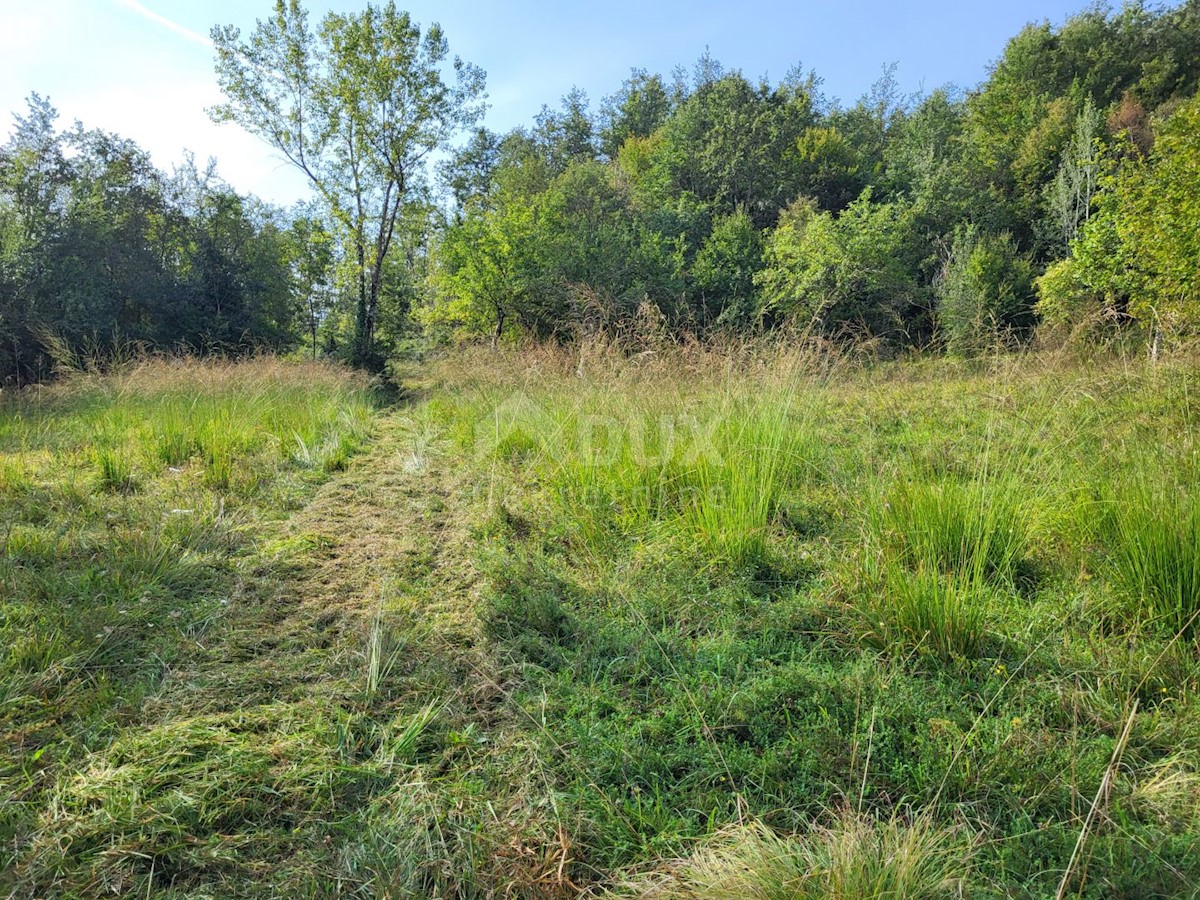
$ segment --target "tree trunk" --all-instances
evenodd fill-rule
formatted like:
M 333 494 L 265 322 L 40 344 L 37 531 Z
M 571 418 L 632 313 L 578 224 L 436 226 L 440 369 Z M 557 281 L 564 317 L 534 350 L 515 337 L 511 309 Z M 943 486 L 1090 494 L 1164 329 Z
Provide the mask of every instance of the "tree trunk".
M 498 309 L 497 312 L 497 321 L 495 330 L 492 337 L 491 346 L 493 350 L 497 349 L 499 340 L 501 338 L 504 324 L 506 319 L 504 312 Z
M 368 292 L 366 268 L 366 250 L 361 232 L 357 237 L 356 244 L 356 255 L 358 266 L 358 298 L 355 327 L 355 363 L 361 365 L 367 362 L 371 347 L 371 337 L 369 327 Z

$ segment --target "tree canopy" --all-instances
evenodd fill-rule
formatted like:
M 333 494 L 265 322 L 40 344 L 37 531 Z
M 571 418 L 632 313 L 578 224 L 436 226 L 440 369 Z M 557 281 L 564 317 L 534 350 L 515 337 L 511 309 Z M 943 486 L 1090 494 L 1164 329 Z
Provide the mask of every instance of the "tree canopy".
M 826 98 L 819 77 L 798 67 L 776 83 L 727 69 L 709 54 L 667 76 L 638 68 L 597 103 L 574 87 L 524 125 L 500 134 L 482 126 L 484 73 L 452 56 L 439 26 L 421 27 L 389 1 L 312 22 L 298 0 L 276 0 L 272 12 L 245 37 L 231 26 L 213 29 L 217 77 L 226 99 L 210 113 L 258 135 L 307 177 L 314 200 L 282 211 L 228 188 L 211 165 L 186 164 L 168 174 L 128 139 L 83 127 L 60 128 L 50 102 L 34 94 L 0 153 L 0 372 L 23 380 L 48 370 L 44 344 L 106 352 L 123 341 L 234 352 L 262 346 L 332 354 L 377 367 L 404 341 L 565 339 L 649 314 L 676 333 L 753 332 L 790 325 L 842 340 L 872 339 L 880 348 L 937 347 L 964 354 L 1025 341 L 1039 325 L 1124 329 L 1156 343 L 1185 339 L 1200 329 L 1200 283 L 1197 274 L 1200 179 L 1200 0 L 1164 7 L 1091 7 L 1058 26 L 1034 22 L 1013 36 L 981 85 L 904 96 L 890 67 L 858 101 L 845 105 Z
M 472 125 L 482 114 L 483 72 L 457 58 L 452 61 L 457 82 L 448 86 L 442 78 L 442 65 L 449 57 L 448 43 L 440 27 L 432 24 L 425 32 L 392 2 L 379 6 L 369 3 L 360 13 L 328 14 L 315 32 L 298 0 L 277 0 L 272 17 L 260 22 L 246 41 L 232 25 L 212 29 L 218 80 L 227 100 L 212 110 L 214 120 L 235 122 L 265 140 L 308 178 L 348 246 L 357 288 L 354 357 L 364 364 L 372 359 L 388 256 L 403 207 L 420 188 L 421 163 L 462 128 Z

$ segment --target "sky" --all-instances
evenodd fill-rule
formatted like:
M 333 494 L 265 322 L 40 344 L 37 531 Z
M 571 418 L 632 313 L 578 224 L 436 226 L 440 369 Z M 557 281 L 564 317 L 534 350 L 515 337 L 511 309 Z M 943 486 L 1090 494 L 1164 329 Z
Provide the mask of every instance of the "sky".
M 677 64 L 689 67 L 707 49 L 728 68 L 778 81 L 796 64 L 823 77 L 826 95 L 850 103 L 868 90 L 889 63 L 898 63 L 897 76 L 905 93 L 952 83 L 969 89 L 979 83 L 1010 37 L 1029 21 L 1058 23 L 1088 5 L 1088 0 L 908 0 L 843 0 L 839 2 L 748 0 L 741 2 L 613 0 L 597 3 L 412 0 L 400 3 L 418 23 L 441 22 L 453 52 L 487 71 L 490 107 L 485 124 L 497 132 L 528 123 L 544 104 L 554 105 L 574 85 L 586 90 L 595 109 L 637 67 L 668 74 Z M 204 110 L 220 101 L 207 34 L 214 24 L 234 24 L 247 33 L 274 5 L 267 0 L 0 0 L 0 142 L 11 132 L 11 114 L 25 110 L 25 98 L 33 91 L 51 99 L 66 126 L 76 120 L 130 138 L 149 151 L 158 166 L 169 170 L 190 150 L 201 162 L 215 156 L 222 176 L 237 189 L 286 206 L 309 195 L 303 180 L 260 141 L 233 125 L 213 125 Z M 307 0 L 312 22 L 331 9 L 344 12 L 363 8 L 366 0 Z

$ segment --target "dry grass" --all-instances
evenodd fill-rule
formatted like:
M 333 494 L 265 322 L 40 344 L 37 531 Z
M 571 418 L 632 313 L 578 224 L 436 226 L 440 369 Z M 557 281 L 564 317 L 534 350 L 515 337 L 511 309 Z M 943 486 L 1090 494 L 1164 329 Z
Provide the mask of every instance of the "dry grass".
M 970 849 L 955 831 L 935 828 L 926 819 L 907 822 L 896 819 L 881 821 L 847 814 L 832 826 L 786 838 L 757 823 L 725 830 L 691 856 L 672 864 L 667 872 L 630 883 L 617 895 L 669 900 L 893 900 L 930 900 L 960 896 L 969 870 Z

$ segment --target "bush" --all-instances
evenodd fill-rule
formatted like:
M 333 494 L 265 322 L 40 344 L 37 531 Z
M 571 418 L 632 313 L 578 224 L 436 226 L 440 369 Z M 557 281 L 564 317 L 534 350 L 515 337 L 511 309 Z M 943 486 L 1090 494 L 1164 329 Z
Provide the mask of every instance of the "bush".
M 980 233 L 973 224 L 959 231 L 936 285 L 938 321 L 949 352 L 968 357 L 985 351 L 1016 331 L 1032 325 L 1031 312 L 1033 301 L 1033 268 L 1031 260 L 1018 252 L 1010 234 Z

